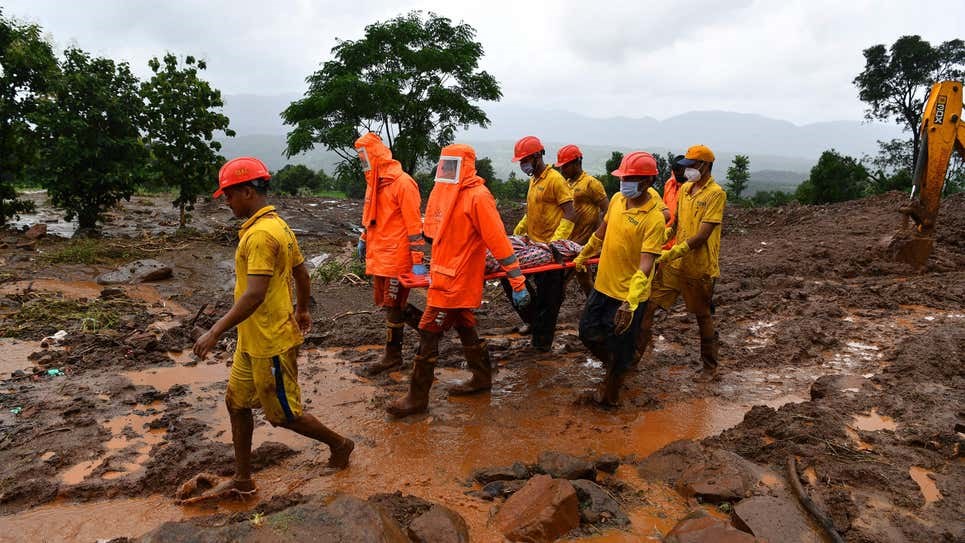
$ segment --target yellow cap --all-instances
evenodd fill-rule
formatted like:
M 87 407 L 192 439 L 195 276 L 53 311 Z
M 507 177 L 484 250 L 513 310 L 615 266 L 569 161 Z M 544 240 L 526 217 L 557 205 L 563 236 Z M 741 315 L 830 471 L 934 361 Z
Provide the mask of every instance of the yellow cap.
M 695 161 L 709 162 L 712 163 L 715 159 L 714 153 L 706 145 L 695 145 L 688 149 L 683 160 L 677 162 L 679 164 L 685 166 L 693 165 Z

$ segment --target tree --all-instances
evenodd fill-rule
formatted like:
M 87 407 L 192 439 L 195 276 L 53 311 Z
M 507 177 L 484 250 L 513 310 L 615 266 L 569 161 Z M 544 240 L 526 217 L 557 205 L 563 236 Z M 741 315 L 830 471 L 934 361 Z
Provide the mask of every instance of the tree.
M 177 57 L 169 52 L 160 62 L 156 57 L 147 62 L 154 75 L 141 85 L 141 94 L 146 104 L 144 123 L 147 144 L 151 153 L 150 174 L 169 183 L 173 181 L 179 192 L 173 203 L 180 210 L 180 226 L 185 227 L 187 220 L 187 211 L 192 209 L 199 195 L 210 192 L 219 169 L 226 159 L 218 154 L 222 144 L 214 139 L 215 132 L 219 131 L 230 137 L 236 133 L 229 129 L 229 118 L 215 109 L 224 106 L 220 91 L 212 88 L 208 82 L 200 78 L 198 72 L 206 69 L 206 62 L 191 56 L 185 57 L 183 66 L 179 66 Z
M 818 162 L 811 170 L 809 179 L 799 186 L 796 195 L 799 202 L 810 204 L 820 204 L 846 201 L 862 197 L 869 178 L 869 174 L 864 166 L 854 158 L 839 154 L 834 149 L 823 152 Z
M 288 135 L 286 152 L 289 157 L 321 144 L 337 153 L 344 161 L 355 160 L 354 141 L 363 131 L 380 133 L 406 172 L 415 173 L 420 163 L 437 156 L 441 147 L 452 142 L 456 128 L 473 125 L 488 126 L 490 120 L 476 102 L 502 98 L 499 85 L 493 76 L 477 67 L 483 52 L 482 44 L 474 40 L 476 29 L 464 23 L 454 25 L 449 18 L 414 11 L 390 20 L 367 25 L 363 39 L 341 41 L 331 50 L 334 57 L 308 78 L 309 88 L 304 97 L 292 103 L 282 114 L 285 123 L 294 127 Z
M 864 161 L 869 168 L 869 183 L 867 189 L 868 194 L 877 194 L 893 190 L 906 190 L 912 186 L 912 172 L 909 167 L 914 161 L 912 157 L 912 147 L 908 139 L 893 139 L 889 141 L 878 141 L 879 151 L 877 155 L 871 158 L 866 157 Z
M 901 36 L 888 48 L 882 44 L 875 45 L 862 51 L 866 60 L 865 68 L 853 81 L 859 92 L 859 98 L 868 105 L 865 115 L 868 120 L 893 120 L 911 133 L 911 161 L 908 165 L 908 170 L 913 172 L 921 143 L 918 131 L 928 91 L 933 83 L 947 79 L 961 79 L 965 73 L 965 41 L 958 39 L 947 41 L 935 47 L 917 35 Z
M 617 169 L 618 169 L 623 158 L 623 153 L 618 151 L 613 151 L 610 158 L 605 163 L 605 172 L 599 178 L 609 196 L 611 196 L 617 192 L 619 192 L 620 186 L 620 180 L 609 173 Z
M 321 179 L 316 173 L 306 166 L 301 164 L 297 165 L 286 165 L 272 176 L 271 185 L 274 191 L 282 194 L 295 195 L 302 189 L 309 191 L 316 191 L 321 189 Z
M 530 181 L 526 178 L 519 178 L 515 171 L 511 171 L 508 178 L 504 181 L 495 180 L 487 184 L 496 199 L 502 201 L 526 201 Z
M 30 211 L 33 207 L 31 202 L 18 200 L 14 186 L 38 159 L 39 137 L 34 119 L 40 104 L 58 76 L 58 64 L 50 44 L 42 38 L 42 29 L 37 25 L 21 23 L 4 17 L 0 8 L 0 225 L 5 224 L 6 220 L 22 212 Z
M 41 177 L 52 203 L 65 210 L 66 220 L 78 219 L 80 231 L 93 230 L 101 213 L 123 199 L 129 199 L 143 174 L 148 154 L 141 140 L 138 125 L 144 109 L 138 90 L 138 82 L 127 63 L 117 63 L 107 58 L 93 58 L 82 50 L 71 48 L 65 51 L 61 67 L 62 75 L 40 110 L 38 125 L 43 138 L 41 160 L 44 166 Z
M 484 157 L 477 160 L 476 165 L 477 174 L 484 179 L 491 185 L 498 182 L 502 182 L 496 176 L 494 169 L 492 165 L 492 160 L 488 157 Z
M 740 201 L 742 193 L 746 188 L 750 177 L 749 168 L 749 156 L 737 154 L 733 160 L 732 165 L 728 168 L 726 176 L 728 180 L 727 187 L 727 191 L 731 197 L 736 201 Z
M 659 192 L 662 192 L 664 184 L 671 174 L 670 166 L 673 155 L 670 153 L 670 160 L 659 154 L 654 155 L 658 171 L 657 178 L 652 187 Z

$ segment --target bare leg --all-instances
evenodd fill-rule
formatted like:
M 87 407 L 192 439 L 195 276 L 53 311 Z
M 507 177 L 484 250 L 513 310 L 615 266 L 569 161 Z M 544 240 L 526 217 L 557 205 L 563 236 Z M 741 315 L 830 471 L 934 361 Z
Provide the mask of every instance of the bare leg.
M 304 413 L 291 421 L 279 425 L 297 433 L 324 443 L 330 447 L 331 455 L 328 463 L 330 467 L 343 468 L 349 464 L 349 457 L 354 449 L 354 442 L 350 439 L 344 437 L 327 427 L 311 414 Z

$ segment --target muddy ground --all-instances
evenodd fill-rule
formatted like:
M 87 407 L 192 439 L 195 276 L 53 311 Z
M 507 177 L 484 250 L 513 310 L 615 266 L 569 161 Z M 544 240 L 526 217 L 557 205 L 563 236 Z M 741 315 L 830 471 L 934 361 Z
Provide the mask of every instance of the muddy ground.
M 29 244 L 18 229 L 0 235 L 0 502 L 0 541 L 78 541 L 141 536 L 167 521 L 188 519 L 205 526 L 222 526 L 289 507 L 309 498 L 343 493 L 365 498 L 399 492 L 448 507 L 465 518 L 473 541 L 501 540 L 491 520 L 502 500 L 484 500 L 471 474 L 479 468 L 534 462 L 542 451 L 557 450 L 589 458 L 615 454 L 623 464 L 616 474 L 598 479 L 620 502 L 631 523 L 625 526 L 584 525 L 568 538 L 599 541 L 658 540 L 695 506 L 726 517 L 733 503 L 721 504 L 683 492 L 672 480 L 644 476 L 648 456 L 671 455 L 682 439 L 733 453 L 784 476 L 787 456 L 795 456 L 807 492 L 847 541 L 959 541 L 965 539 L 965 469 L 960 452 L 965 425 L 965 197 L 958 194 L 943 201 L 934 255 L 921 273 L 890 261 L 882 245 L 900 220 L 895 210 L 904 196 L 894 193 L 838 205 L 726 211 L 716 303 L 724 374 L 718 382 L 698 386 L 688 376 L 697 359 L 696 323 L 678 306 L 659 320 L 655 347 L 627 384 L 623 409 L 605 413 L 573 403 L 579 392 L 603 377 L 598 362 L 588 358 L 575 333 L 584 296 L 570 286 L 552 354 L 533 352 L 513 329 L 519 322 L 496 284 L 488 286 L 478 318 L 500 367 L 493 394 L 469 399 L 447 398 L 444 384 L 465 375 L 458 341 L 444 343 L 428 415 L 392 422 L 383 415 L 383 404 L 406 389 L 407 370 L 368 380 L 356 370 L 378 357 L 384 319 L 371 305 L 370 290 L 354 276 L 351 261 L 360 209 L 359 202 L 316 199 L 279 199 L 275 203 L 296 232 L 306 258 L 328 254 L 313 282 L 315 329 L 307 339 L 299 363 L 305 408 L 359 443 L 350 469 L 335 474 L 325 468 L 326 449 L 260 421 L 255 433 L 258 498 L 244 502 L 183 509 L 172 502 L 177 486 L 198 473 L 232 474 L 230 431 L 222 404 L 233 338 L 226 336 L 212 359 L 197 362 L 188 352 L 193 337 L 229 308 L 236 223 L 227 209 L 209 201 L 197 208 L 191 232 L 177 231 L 175 210 L 160 197 L 134 198 L 111 213 L 102 240 L 77 243 L 51 234 L 72 232 L 69 223 L 49 222 L 50 234 Z M 98 275 L 137 258 L 153 258 L 173 267 L 172 279 L 106 288 L 93 282 Z M 54 220 L 40 193 L 41 214 L 22 221 Z M 514 225 L 521 208 L 505 206 L 505 223 Z M 407 331 L 406 358 L 411 357 L 416 335 Z M 413 292 L 412 302 L 423 306 L 422 292 Z M 44 340 L 62 329 L 67 337 Z

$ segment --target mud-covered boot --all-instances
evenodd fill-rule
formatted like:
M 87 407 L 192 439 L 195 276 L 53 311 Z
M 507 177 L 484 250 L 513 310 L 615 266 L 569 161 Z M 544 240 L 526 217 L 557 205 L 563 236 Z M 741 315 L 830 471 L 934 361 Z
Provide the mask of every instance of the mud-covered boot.
M 409 390 L 407 395 L 392 402 L 386 409 L 389 414 L 395 417 L 403 417 L 427 411 L 430 390 L 434 377 L 435 358 L 428 358 L 417 354 L 413 361 L 413 367 Z
M 454 384 L 449 387 L 449 394 L 454 396 L 467 395 L 490 390 L 492 386 L 492 380 L 494 371 L 486 342 L 480 341 L 474 345 L 463 346 L 468 368 L 472 374 L 471 378 Z
M 402 354 L 404 330 L 405 322 L 397 322 L 387 321 L 387 339 L 383 356 L 378 362 L 366 365 L 363 369 L 362 373 L 367 376 L 374 376 L 384 372 L 402 367 L 403 361 Z
M 604 381 L 599 385 L 595 393 L 593 394 L 592 403 L 604 408 L 612 408 L 619 407 L 620 403 L 619 396 L 626 375 L 626 371 L 614 371 L 608 367 Z
M 708 318 L 698 318 L 698 324 L 701 332 L 700 349 L 701 368 L 694 375 L 695 380 L 701 382 L 707 382 L 715 380 L 718 376 L 719 358 L 719 333 L 714 328 L 713 321 Z

